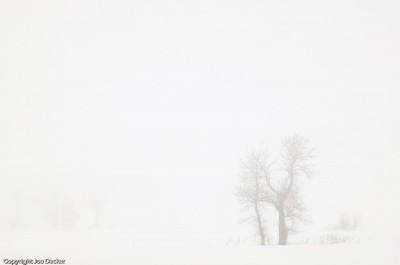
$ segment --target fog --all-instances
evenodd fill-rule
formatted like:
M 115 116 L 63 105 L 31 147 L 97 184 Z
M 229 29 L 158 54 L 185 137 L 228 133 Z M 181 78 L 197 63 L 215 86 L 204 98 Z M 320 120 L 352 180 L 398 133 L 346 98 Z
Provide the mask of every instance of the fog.
M 232 193 L 239 180 L 240 162 L 248 148 L 262 143 L 267 146 L 272 156 L 278 156 L 281 138 L 296 133 L 304 135 L 316 151 L 315 166 L 317 173 L 306 185 L 304 194 L 311 221 L 301 231 L 319 231 L 334 225 L 341 214 L 362 216 L 362 232 L 388 238 L 399 238 L 400 206 L 398 160 L 400 156 L 399 95 L 400 28 L 399 5 L 394 1 L 175 1 L 1 1 L 0 10 L 0 231 L 51 231 L 55 230 L 123 232 L 132 244 L 224 244 L 231 240 L 254 236 L 254 228 L 239 222 L 244 213 Z

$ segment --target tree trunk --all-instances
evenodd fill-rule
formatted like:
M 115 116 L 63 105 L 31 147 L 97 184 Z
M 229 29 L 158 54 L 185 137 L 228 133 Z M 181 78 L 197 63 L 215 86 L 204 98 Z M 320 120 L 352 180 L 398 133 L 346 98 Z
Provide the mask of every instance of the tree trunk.
M 255 207 L 257 222 L 260 238 L 260 245 L 265 245 L 265 238 L 264 229 L 262 225 L 261 217 L 259 212 L 258 205 L 255 206 Z
M 278 244 L 281 245 L 286 245 L 287 241 L 288 234 L 287 231 L 285 216 L 284 212 L 284 208 L 283 206 L 279 206 L 277 210 L 278 210 L 279 218 L 279 240 Z

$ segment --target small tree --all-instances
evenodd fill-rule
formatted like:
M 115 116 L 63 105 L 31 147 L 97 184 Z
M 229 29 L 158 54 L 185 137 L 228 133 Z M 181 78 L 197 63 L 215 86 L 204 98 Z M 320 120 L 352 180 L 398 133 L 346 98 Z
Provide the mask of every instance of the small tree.
M 104 209 L 109 199 L 110 193 L 112 188 L 111 188 L 109 183 L 105 184 L 107 185 L 103 185 L 104 189 L 99 189 L 96 187 L 91 191 L 90 206 L 92 210 L 93 214 L 93 219 L 94 223 L 93 224 L 95 228 L 99 228 L 101 224 L 101 222 L 103 215 Z
M 333 226 L 334 229 L 343 230 L 357 230 L 360 226 L 361 221 L 360 216 L 355 215 L 349 216 L 345 214 L 341 214 L 337 221 L 336 225 Z
M 65 229 L 71 229 L 76 225 L 78 218 L 78 213 L 76 208 L 74 204 L 67 198 L 66 198 L 57 206 L 59 207 L 58 218 L 59 226 Z
M 312 157 L 312 150 L 308 148 L 308 144 L 306 139 L 297 135 L 282 139 L 282 151 L 280 160 L 278 162 L 280 175 L 277 171 L 272 178 L 270 167 L 266 167 L 264 172 L 267 188 L 264 197 L 265 201 L 274 206 L 278 214 L 279 226 L 279 244 L 284 246 L 287 242 L 289 232 L 296 232 L 299 221 L 305 221 L 304 215 L 305 211 L 300 190 L 302 177 L 309 177 L 313 174 L 309 162 Z
M 102 197 L 103 196 L 97 196 L 92 199 L 91 204 L 90 204 L 93 211 L 94 217 L 94 226 L 95 228 L 99 228 L 100 226 L 100 222 L 102 215 L 103 209 L 107 201 L 107 197 L 106 196 Z
M 352 230 L 356 230 L 360 228 L 361 224 L 361 217 L 357 215 L 355 215 L 354 217 L 353 215 L 352 224 Z
M 250 210 L 250 216 L 243 221 L 250 221 L 256 224 L 258 234 L 260 238 L 260 245 L 265 245 L 267 236 L 265 226 L 265 222 L 263 214 L 263 210 L 265 202 L 262 198 L 263 198 L 265 191 L 265 179 L 262 173 L 266 171 L 266 152 L 263 148 L 250 150 L 242 162 L 240 179 L 241 181 L 235 192 L 236 199 L 244 205 L 244 209 Z
M 338 226 L 338 229 L 343 230 L 351 230 L 352 226 L 350 219 L 347 215 L 343 214 L 339 217 L 337 228 Z
M 70 229 L 74 227 L 78 219 L 78 213 L 76 208 L 74 204 L 68 196 L 63 196 L 57 193 L 54 193 L 42 202 L 42 206 L 44 211 L 45 217 L 51 228 L 55 230 L 58 229 Z

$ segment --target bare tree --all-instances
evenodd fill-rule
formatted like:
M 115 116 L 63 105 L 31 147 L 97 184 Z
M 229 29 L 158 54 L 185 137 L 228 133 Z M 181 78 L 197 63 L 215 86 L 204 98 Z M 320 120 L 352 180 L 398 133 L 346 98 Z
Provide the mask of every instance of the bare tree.
M 48 222 L 52 229 L 69 229 L 73 228 L 77 221 L 78 217 L 78 213 L 76 208 L 68 196 L 63 196 L 58 193 L 54 193 L 45 198 L 42 202 L 42 208 L 44 212 L 46 218 Z
M 76 208 L 75 206 L 70 199 L 66 197 L 63 201 L 62 200 L 58 206 L 59 208 L 58 218 L 60 219 L 58 220 L 60 227 L 61 227 L 65 229 L 72 229 L 75 225 L 77 221 L 78 217 L 78 213 Z
M 103 212 L 106 205 L 109 199 L 110 193 L 112 188 L 111 188 L 109 184 L 107 184 L 106 188 L 100 190 L 96 188 L 95 190 L 92 190 L 91 195 L 90 202 L 90 206 L 93 212 L 94 223 L 93 224 L 95 228 L 99 228 L 101 224 L 101 220 L 103 216 Z
M 102 215 L 103 209 L 107 201 L 107 197 L 105 196 L 96 196 L 98 197 L 94 197 L 91 202 L 91 207 L 93 211 L 94 217 L 94 227 L 99 229 L 101 217 Z
M 354 215 L 352 221 L 352 230 L 356 230 L 360 228 L 361 224 L 361 216 L 357 215 Z
M 343 230 L 357 230 L 360 226 L 361 221 L 361 217 L 357 215 L 354 215 L 354 214 L 350 216 L 345 214 L 341 214 L 337 222 L 333 227 L 332 225 L 332 229 Z
M 336 227 L 341 230 L 351 230 L 352 226 L 350 218 L 346 214 L 342 214 L 339 218 L 338 223 Z
M 312 149 L 308 148 L 308 143 L 306 139 L 297 135 L 282 139 L 282 151 L 280 160 L 274 163 L 279 165 L 278 171 L 274 171 L 274 177 L 272 177 L 272 167 L 265 167 L 265 178 L 267 186 L 267 190 L 264 195 L 263 199 L 274 206 L 278 214 L 279 226 L 279 244 L 284 246 L 287 242 L 289 232 L 296 232 L 299 221 L 305 221 L 305 208 L 303 204 L 300 190 L 302 177 L 310 177 L 312 174 L 312 167 L 309 162 L 312 157 Z
M 266 170 L 266 151 L 262 148 L 258 149 L 254 149 L 250 151 L 242 162 L 242 171 L 240 177 L 241 181 L 235 192 L 236 199 L 244 205 L 244 209 L 251 211 L 251 215 L 243 221 L 250 221 L 256 224 L 258 234 L 260 238 L 260 245 L 265 245 L 267 236 L 264 222 L 263 210 L 265 202 L 262 198 L 266 188 L 263 174 Z
M 60 199 L 58 194 L 47 194 L 46 198 L 41 202 L 42 209 L 46 219 L 52 229 L 57 229 L 59 225 L 60 214 L 59 203 Z

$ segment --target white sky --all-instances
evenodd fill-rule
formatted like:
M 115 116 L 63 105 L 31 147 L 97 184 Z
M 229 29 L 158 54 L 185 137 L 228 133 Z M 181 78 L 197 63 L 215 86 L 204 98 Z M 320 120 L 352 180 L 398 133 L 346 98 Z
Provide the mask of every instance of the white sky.
M 281 137 L 296 133 L 305 135 L 317 149 L 317 175 L 307 189 L 307 199 L 314 227 L 331 225 L 342 212 L 362 214 L 366 226 L 372 229 L 384 224 L 391 233 L 399 227 L 388 226 L 400 221 L 399 140 L 400 5 L 394 1 L 138 1 L 0 1 L 0 170 L 1 208 L 11 210 L 17 195 L 26 226 L 35 221 L 42 222 L 35 208 L 43 198 L 53 198 L 56 193 L 75 201 L 84 216 L 91 197 L 108 193 L 107 210 L 102 225 L 130 229 L 138 241 L 161 237 L 184 241 L 249 235 L 249 230 L 236 222 L 243 216 L 232 194 L 233 187 L 238 183 L 239 161 L 247 147 L 262 142 L 270 146 L 274 156 Z

